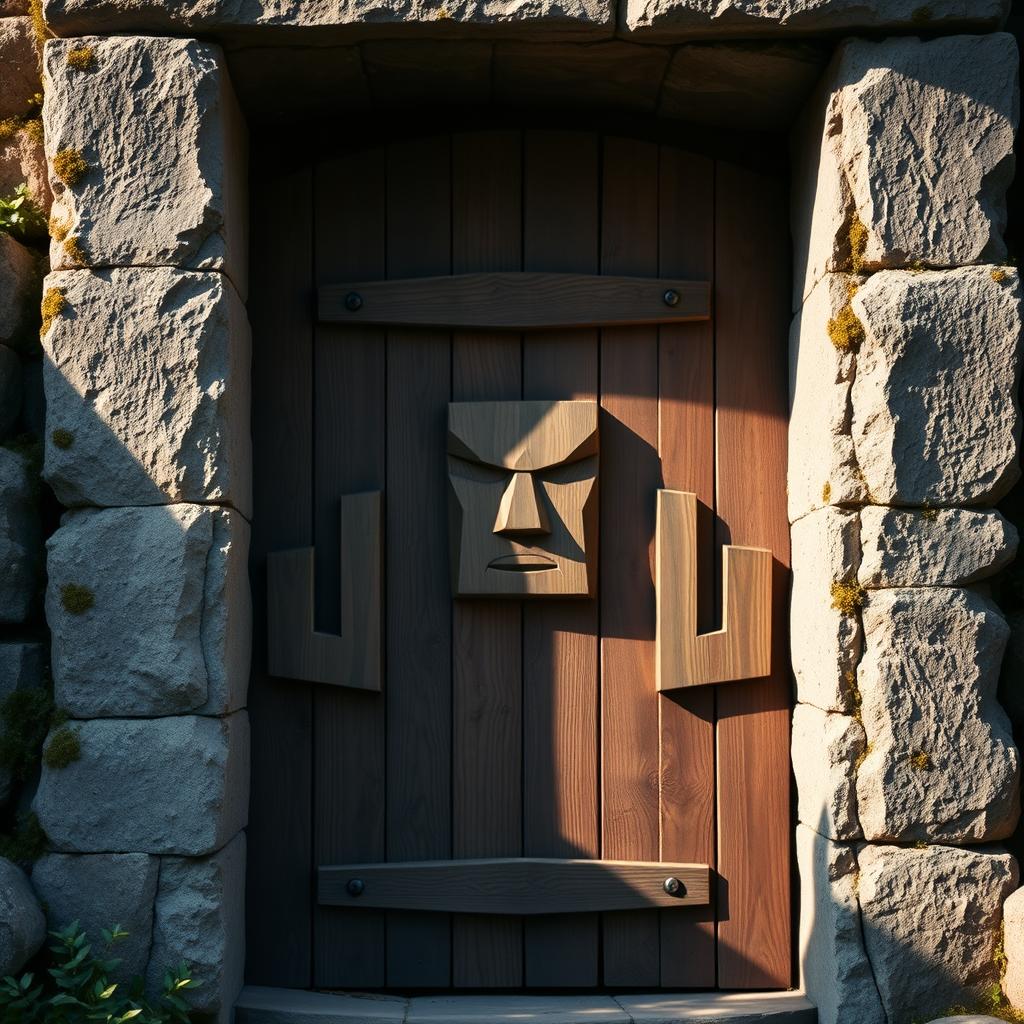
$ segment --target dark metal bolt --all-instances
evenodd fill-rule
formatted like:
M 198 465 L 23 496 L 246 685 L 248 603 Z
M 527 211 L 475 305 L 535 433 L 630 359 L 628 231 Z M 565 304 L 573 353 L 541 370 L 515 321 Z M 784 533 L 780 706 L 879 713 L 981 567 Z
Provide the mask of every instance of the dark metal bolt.
M 353 897 L 359 897 L 364 891 L 365 885 L 362 879 L 354 878 L 348 881 L 346 888 L 349 895 Z
M 663 889 L 668 895 L 675 896 L 686 896 L 686 891 L 685 886 L 678 878 L 670 876 L 666 878 L 663 884 Z
M 347 310 L 351 312 L 355 312 L 362 308 L 363 302 L 361 295 L 355 292 L 350 292 L 345 296 L 344 303 Z
M 666 305 L 670 307 L 675 307 L 679 302 L 680 297 L 678 292 L 673 289 L 668 289 L 663 294 L 663 300 Z

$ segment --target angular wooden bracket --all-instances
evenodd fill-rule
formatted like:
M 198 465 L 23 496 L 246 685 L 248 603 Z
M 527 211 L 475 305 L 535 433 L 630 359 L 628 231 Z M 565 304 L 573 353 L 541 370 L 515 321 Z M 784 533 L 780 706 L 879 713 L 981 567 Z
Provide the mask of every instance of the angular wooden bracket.
M 271 675 L 373 691 L 381 691 L 381 636 L 382 602 L 381 495 L 380 491 L 341 497 L 341 635 L 318 633 L 314 627 L 314 548 L 273 552 L 268 555 L 268 667 Z
M 562 273 L 496 272 L 325 285 L 319 290 L 319 320 L 330 323 L 487 330 L 525 330 L 690 322 L 710 319 L 710 284 L 705 281 L 605 276 Z
M 320 866 L 317 898 L 322 905 L 462 913 L 534 915 L 658 908 L 667 909 L 710 903 L 710 868 L 703 864 L 534 858 L 495 858 Z
M 767 676 L 771 671 L 772 552 L 766 549 L 725 545 L 723 549 L 723 626 L 716 632 L 697 634 L 697 497 L 693 493 L 659 489 L 657 500 L 656 550 L 656 584 L 657 602 L 656 635 L 657 687 L 659 691 Z

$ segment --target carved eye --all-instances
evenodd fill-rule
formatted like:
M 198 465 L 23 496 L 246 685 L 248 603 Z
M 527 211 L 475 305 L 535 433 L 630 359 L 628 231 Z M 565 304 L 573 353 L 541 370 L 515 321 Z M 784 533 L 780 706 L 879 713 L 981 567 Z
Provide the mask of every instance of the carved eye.
M 510 480 L 512 475 L 510 471 L 500 468 L 466 460 L 456 456 L 448 455 L 449 472 L 453 475 L 481 483 L 502 484 Z

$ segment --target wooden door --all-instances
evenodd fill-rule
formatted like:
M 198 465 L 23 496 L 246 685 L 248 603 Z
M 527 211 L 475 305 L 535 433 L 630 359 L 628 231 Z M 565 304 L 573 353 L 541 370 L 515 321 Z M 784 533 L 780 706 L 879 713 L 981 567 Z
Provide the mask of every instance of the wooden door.
M 257 619 L 252 688 L 253 776 L 249 835 L 248 978 L 255 984 L 347 989 L 574 988 L 783 988 L 791 984 L 788 725 L 790 692 L 785 631 L 788 549 L 785 497 L 787 250 L 783 187 L 770 177 L 668 145 L 579 132 L 495 131 L 416 138 L 275 171 L 276 159 L 259 160 L 254 185 L 254 424 L 256 497 L 252 573 Z M 449 401 L 591 399 L 600 409 L 599 573 L 596 597 L 572 600 L 453 599 L 449 575 L 445 419 Z M 485 272 L 523 271 L 686 278 L 713 283 L 713 317 L 701 323 L 510 332 L 346 326 L 318 322 L 316 292 L 337 283 Z M 316 871 L 323 864 L 524 857 L 696 862 L 712 868 L 712 899 L 708 906 L 528 916 L 337 908 L 317 903 Z M 726 543 L 763 546 L 774 552 L 773 675 L 660 695 L 655 689 L 654 527 L 657 489 L 693 491 L 701 503 L 699 623 L 713 629 L 721 602 L 720 547 Z M 317 630 L 339 630 L 339 506 L 343 494 L 382 491 L 384 512 L 384 683 L 379 694 L 268 676 L 266 668 L 266 562 L 270 551 L 315 546 Z

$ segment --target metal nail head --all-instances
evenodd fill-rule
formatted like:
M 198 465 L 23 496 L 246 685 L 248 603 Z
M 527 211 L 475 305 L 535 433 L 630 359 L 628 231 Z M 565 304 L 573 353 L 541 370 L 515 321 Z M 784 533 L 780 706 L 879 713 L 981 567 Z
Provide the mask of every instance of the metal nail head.
M 355 312 L 362 308 L 363 302 L 361 295 L 355 292 L 350 292 L 345 296 L 344 303 L 347 310 L 351 312 Z
M 663 889 L 668 895 L 675 896 L 684 896 L 686 893 L 685 885 L 677 878 L 671 876 L 666 878 L 663 884 Z
M 663 300 L 666 305 L 670 307 L 675 307 L 679 302 L 680 297 L 678 292 L 673 289 L 668 289 L 663 294 Z
M 364 891 L 365 885 L 362 879 L 354 878 L 348 881 L 346 888 L 349 895 L 353 897 L 359 897 Z

